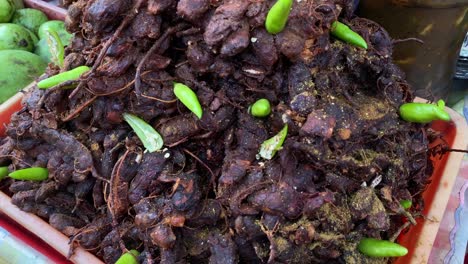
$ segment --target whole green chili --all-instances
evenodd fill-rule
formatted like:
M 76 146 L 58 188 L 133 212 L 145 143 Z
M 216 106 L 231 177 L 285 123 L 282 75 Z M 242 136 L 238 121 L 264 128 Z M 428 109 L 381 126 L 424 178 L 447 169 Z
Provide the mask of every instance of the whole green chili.
M 134 115 L 128 113 L 124 113 L 123 116 L 124 120 L 130 125 L 137 135 L 142 142 L 145 148 L 151 153 L 161 149 L 163 146 L 163 140 L 160 134 L 150 125 L 140 118 Z
M 263 98 L 256 101 L 250 108 L 250 112 L 252 116 L 259 117 L 264 117 L 268 116 L 271 112 L 271 108 L 270 103 L 268 100 Z
M 63 68 L 64 64 L 64 46 L 61 41 L 56 31 L 50 30 L 46 30 L 45 32 L 46 36 L 46 40 L 50 51 L 51 57 L 51 59 L 53 63 L 61 68 Z
M 400 203 L 401 206 L 406 210 L 410 208 L 411 208 L 412 204 L 412 201 L 410 200 L 401 200 Z
M 9 170 L 7 166 L 3 167 L 0 167 L 0 180 L 1 180 L 7 176 L 8 176 L 9 172 Z
M 130 250 L 129 252 L 122 254 L 120 258 L 114 263 L 116 264 L 138 264 L 137 257 L 141 254 L 136 250 Z
M 284 30 L 286 24 L 293 4 L 293 0 L 278 0 L 271 8 L 268 13 L 266 18 L 265 25 L 267 31 L 271 34 L 277 34 Z
M 177 98 L 192 112 L 200 119 L 202 118 L 203 111 L 197 96 L 195 92 L 187 86 L 183 84 L 179 83 L 174 83 L 174 93 Z
M 259 154 L 262 158 L 267 159 L 269 160 L 273 158 L 277 151 L 281 149 L 284 142 L 286 138 L 288 131 L 288 125 L 286 124 L 283 128 L 278 134 L 262 143 L 260 149 Z
M 359 251 L 363 254 L 372 257 L 398 257 L 406 255 L 408 253 L 408 249 L 396 243 L 391 242 L 387 240 L 380 240 L 372 238 L 363 238 L 360 242 L 358 246 Z
M 91 69 L 87 66 L 79 66 L 69 71 L 63 72 L 56 75 L 48 78 L 41 81 L 37 84 L 38 88 L 43 89 L 47 89 L 67 81 L 79 79 L 81 75 L 90 70 Z
M 39 167 L 31 167 L 33 168 L 29 168 L 13 171 L 15 172 L 11 172 L 8 176 L 11 178 L 18 180 L 40 181 L 42 181 L 48 179 L 48 173 L 49 175 L 48 169 Z
M 365 49 L 369 48 L 365 40 L 357 33 L 352 30 L 346 25 L 338 21 L 334 21 L 331 27 L 331 34 L 337 38 L 346 42 L 352 45 L 360 47 Z
M 439 100 L 436 105 L 432 104 L 420 103 L 406 103 L 400 106 L 399 110 L 400 116 L 403 120 L 410 122 L 419 123 L 428 123 L 435 120 L 439 120 L 450 121 L 450 116 L 445 110 L 445 103 L 443 100 Z

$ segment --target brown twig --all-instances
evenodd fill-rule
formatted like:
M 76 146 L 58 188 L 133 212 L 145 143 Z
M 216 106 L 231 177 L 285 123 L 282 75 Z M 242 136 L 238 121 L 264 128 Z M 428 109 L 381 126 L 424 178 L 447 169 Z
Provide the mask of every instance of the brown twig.
M 111 44 L 115 42 L 115 41 L 120 35 L 123 30 L 133 19 L 138 13 L 138 10 L 142 4 L 143 4 L 144 0 L 137 0 L 137 1 L 131 11 L 124 19 L 112 36 L 112 37 L 107 40 L 104 46 L 101 50 L 99 54 L 90 71 L 81 78 L 82 80 L 76 89 L 70 94 L 69 99 L 73 98 L 84 85 L 84 83 L 89 77 L 93 76 L 95 71 L 99 67 Z
M 87 107 L 97 99 L 97 96 L 93 96 L 93 97 L 76 109 L 71 113 L 69 115 L 62 119 L 63 122 L 67 122 L 74 118 L 77 115 L 85 108 Z
M 144 65 L 148 59 L 156 50 L 156 49 L 160 47 L 163 42 L 164 41 L 171 35 L 181 30 L 186 25 L 182 24 L 167 29 L 161 37 L 157 40 L 156 41 L 150 49 L 145 55 L 139 63 L 136 70 L 135 77 L 135 91 L 137 95 L 141 95 L 140 89 L 141 85 L 141 79 L 140 75 Z
M 169 100 L 165 100 L 155 97 L 150 96 L 143 94 L 141 94 L 141 96 L 148 99 L 153 100 L 164 103 L 167 103 L 168 104 L 177 102 L 177 99 Z
M 121 184 L 120 175 L 121 168 L 124 161 L 130 151 L 131 150 L 127 150 L 119 159 L 116 163 L 113 169 L 111 174 L 110 185 L 110 191 L 109 198 L 107 203 L 109 212 L 110 212 L 112 220 L 112 227 L 117 231 L 119 245 L 123 253 L 127 251 L 127 250 L 119 232 L 118 227 L 118 222 L 116 217 L 116 213 L 114 210 L 116 206 L 115 206 L 114 202 L 120 198 L 118 196 L 119 192 L 119 188 Z
M 277 230 L 279 226 L 279 221 L 276 222 L 274 228 L 271 230 L 269 230 L 260 220 L 260 227 L 263 233 L 265 233 L 270 243 L 270 251 L 269 258 L 267 262 L 268 263 L 274 263 L 274 261 L 277 256 L 278 250 L 277 252 L 277 247 L 276 242 L 273 235 Z
M 131 81 L 122 87 L 116 90 L 106 93 L 97 93 L 91 89 L 88 88 L 87 90 L 92 94 L 96 96 L 107 96 L 111 95 L 116 94 L 125 90 L 132 86 L 135 82 L 135 80 L 133 80 Z M 142 77 L 143 76 L 153 71 L 147 71 L 142 73 Z
M 167 145 L 167 147 L 172 148 L 178 145 L 187 141 L 188 139 L 188 137 L 185 137 L 180 140 L 171 144 Z
M 413 38 L 397 39 L 393 40 L 393 44 L 396 44 L 409 41 L 415 41 L 421 44 L 424 44 L 424 41 L 418 38 L 417 38 L 411 37 Z
M 194 154 L 188 150 L 184 148 L 183 151 L 194 158 L 196 160 L 203 166 L 208 170 L 211 176 L 210 183 L 210 187 L 215 185 L 215 175 L 209 166 L 207 165 L 200 159 Z
M 99 180 L 103 181 L 107 183 L 109 183 L 111 182 L 107 179 L 101 176 L 100 175 L 97 171 L 95 167 L 94 166 L 91 168 L 91 172 L 93 176 L 93 177 Z
M 70 86 L 78 84 L 80 82 L 77 80 L 69 80 L 54 86 L 46 90 L 45 91 L 43 95 L 41 97 L 37 105 L 39 110 L 40 109 L 41 109 L 45 100 L 51 93 L 56 91 L 58 90 L 62 90 L 66 89 Z
M 451 148 L 443 150 L 446 152 L 455 152 L 468 153 L 468 150 L 456 149 L 449 149 Z
M 412 217 L 411 213 L 406 210 L 402 207 L 401 206 L 401 211 L 400 213 L 404 215 L 409 221 L 412 225 L 416 225 L 417 223 L 413 216 Z
M 410 222 L 406 222 L 391 236 L 393 237 L 390 237 L 389 241 L 394 242 L 398 237 L 401 233 L 401 232 L 410 226 L 411 224 Z

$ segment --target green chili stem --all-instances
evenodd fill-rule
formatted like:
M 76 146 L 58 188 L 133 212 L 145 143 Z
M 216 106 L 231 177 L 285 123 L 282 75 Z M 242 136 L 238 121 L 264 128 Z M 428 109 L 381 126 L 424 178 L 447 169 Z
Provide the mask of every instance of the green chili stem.
M 43 89 L 51 88 L 52 87 L 67 81 L 79 79 L 81 75 L 85 73 L 91 69 L 87 66 L 80 66 L 78 67 L 73 69 L 69 71 L 63 72 L 56 75 L 48 78 L 41 81 L 37 84 L 38 88 Z
M 18 180 L 19 180 L 42 181 L 48 179 L 48 173 L 49 175 L 48 169 L 39 167 L 32 167 L 34 168 L 29 168 L 18 170 L 11 172 L 8 176 L 11 178 Z
M 269 160 L 273 158 L 277 151 L 281 149 L 284 142 L 286 138 L 288 131 L 288 125 L 286 124 L 283 128 L 278 134 L 262 143 L 260 149 L 259 154 L 262 158 L 267 159 Z
M 271 34 L 277 34 L 284 30 L 293 4 L 293 0 L 278 0 L 271 8 L 268 13 L 266 18 L 265 25 L 267 31 Z
M 346 25 L 338 21 L 334 21 L 331 27 L 331 34 L 337 38 L 346 42 L 352 45 L 360 47 L 365 49 L 369 48 L 365 40 L 357 33 L 352 30 Z
M 435 120 L 439 120 L 450 121 L 450 116 L 445 110 L 445 103 L 443 100 L 439 100 L 436 105 L 432 104 L 420 103 L 406 103 L 400 106 L 399 110 L 400 116 L 402 119 L 408 122 L 421 123 L 427 123 L 431 122 Z
M 359 251 L 363 254 L 372 257 L 398 257 L 406 255 L 409 252 L 406 248 L 396 243 L 391 242 L 387 240 L 380 240 L 372 238 L 363 238 L 360 242 L 358 246 Z
M 130 125 L 137 135 L 142 142 L 145 148 L 151 153 L 161 149 L 163 146 L 163 140 L 160 134 L 150 125 L 140 118 L 134 115 L 128 113 L 124 113 L 123 116 L 124 120 Z
M 179 83 L 174 83 L 174 87 L 173 90 L 176 97 L 192 112 L 200 119 L 202 118 L 203 112 L 203 111 L 197 96 L 195 92 L 187 86 L 183 84 Z

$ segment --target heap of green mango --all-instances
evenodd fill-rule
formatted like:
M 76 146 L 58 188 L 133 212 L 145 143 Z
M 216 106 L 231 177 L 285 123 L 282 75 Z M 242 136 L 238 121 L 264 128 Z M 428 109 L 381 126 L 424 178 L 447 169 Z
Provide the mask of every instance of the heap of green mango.
M 63 21 L 53 20 L 49 21 L 46 15 L 42 12 L 38 10 L 24 7 L 22 0 L 0 0 L 0 105 L 33 81 L 44 72 L 52 57 L 49 45 L 47 39 L 47 31 L 52 31 L 56 33 L 65 47 L 70 43 L 72 35 L 66 31 L 65 26 Z

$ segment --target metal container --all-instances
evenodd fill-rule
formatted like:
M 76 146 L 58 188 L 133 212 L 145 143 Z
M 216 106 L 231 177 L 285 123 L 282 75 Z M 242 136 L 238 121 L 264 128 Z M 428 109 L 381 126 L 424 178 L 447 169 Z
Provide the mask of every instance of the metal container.
M 458 59 L 456 72 L 455 74 L 455 78 L 462 79 L 468 79 L 468 34 L 467 34 L 463 43 L 462 48 L 461 46 L 460 56 Z M 468 87 L 465 88 L 468 89 Z
M 396 41 L 394 51 L 394 60 L 404 71 L 407 75 L 407 79 L 415 91 L 417 96 L 430 99 L 441 98 L 446 99 L 451 88 L 456 63 L 462 42 L 468 28 L 468 0 L 361 0 L 359 12 L 361 16 L 374 20 L 383 26 Z M 424 44 L 412 40 L 400 41 L 409 38 L 416 38 L 422 40 Z

